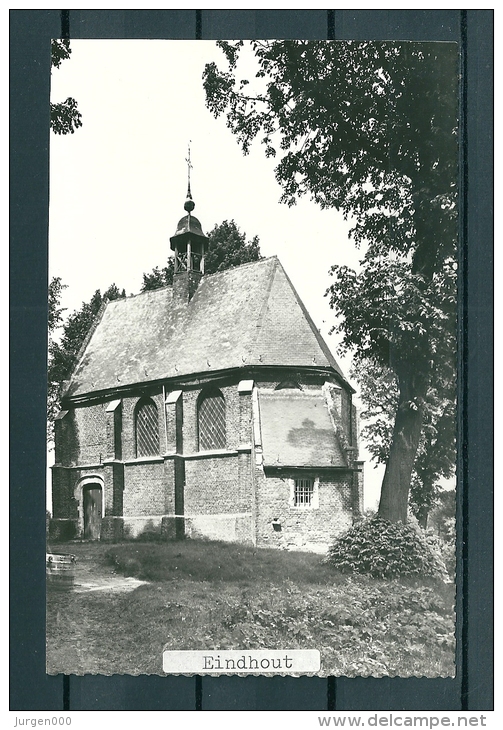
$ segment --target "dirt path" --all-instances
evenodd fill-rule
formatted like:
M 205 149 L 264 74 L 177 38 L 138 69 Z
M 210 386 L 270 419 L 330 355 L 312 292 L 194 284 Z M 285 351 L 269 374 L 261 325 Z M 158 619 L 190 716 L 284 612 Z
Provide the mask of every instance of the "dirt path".
M 76 559 L 74 566 L 74 592 L 81 593 L 92 591 L 117 592 L 123 593 L 132 591 L 147 582 L 133 577 L 126 577 L 116 574 L 112 566 L 108 566 L 99 559 L 97 547 L 91 543 L 77 543 L 65 546 L 64 553 L 69 555 L 74 554 Z M 64 552 L 60 549 L 55 549 L 54 552 Z

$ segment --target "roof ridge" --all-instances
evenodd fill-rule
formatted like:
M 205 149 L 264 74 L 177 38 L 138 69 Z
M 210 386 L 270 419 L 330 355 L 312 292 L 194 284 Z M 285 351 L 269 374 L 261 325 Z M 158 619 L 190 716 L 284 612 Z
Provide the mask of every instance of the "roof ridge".
M 268 257 L 263 257 L 254 261 L 247 262 L 242 264 L 238 264 L 234 266 L 229 267 L 223 270 L 214 272 L 210 274 L 204 274 L 203 277 L 204 280 L 218 275 L 222 275 L 239 268 L 243 268 L 271 261 L 273 259 L 279 260 L 277 255 L 273 255 Z
M 276 254 L 271 255 L 273 256 L 266 256 L 255 261 L 247 261 L 246 264 L 236 264 L 236 266 L 229 266 L 229 268 L 222 271 L 215 271 L 211 274 L 203 274 L 202 279 L 208 279 L 213 276 L 217 276 L 220 274 L 224 274 L 228 271 L 232 271 L 256 264 L 264 263 L 273 259 L 279 260 Z M 163 284 L 163 286 L 158 286 L 154 289 L 147 289 L 144 291 L 140 291 L 136 294 L 130 294 L 126 297 L 119 297 L 116 299 L 110 299 L 108 303 L 124 301 L 130 299 L 135 299 L 146 294 L 152 294 L 163 289 L 173 289 L 173 284 Z
M 281 263 L 282 262 L 277 261 L 282 270 L 302 311 L 307 322 L 312 331 L 319 346 L 329 363 L 348 386 L 355 392 L 342 371 L 338 363 L 313 320 L 310 314 L 289 277 Z
M 255 329 L 255 336 L 251 345 L 250 349 L 253 353 L 256 348 L 258 339 L 261 333 L 263 321 L 268 304 L 270 295 L 274 281 L 279 262 L 278 256 L 274 256 L 269 259 L 275 259 L 275 265 L 271 271 L 268 284 L 264 294 L 263 300 L 257 320 L 257 323 Z
M 230 267 L 221 271 L 214 272 L 210 274 L 204 274 L 201 280 L 206 280 L 215 276 L 224 274 L 229 271 L 234 270 L 238 268 L 242 268 L 260 263 L 264 263 L 274 259 L 279 260 L 277 255 L 273 255 L 268 257 L 264 257 L 255 261 L 248 262 Z M 149 294 L 162 290 L 172 290 L 173 286 L 172 284 L 167 284 L 151 289 L 139 292 L 135 294 L 131 294 L 125 297 L 121 297 L 113 300 L 108 300 L 111 302 L 115 302 L 133 299 L 144 295 Z
M 141 291 L 135 294 L 131 294 L 125 297 L 121 297 L 110 301 L 110 303 L 122 301 L 126 301 L 132 299 L 134 299 L 147 294 L 152 294 L 161 290 L 165 290 L 172 289 L 172 285 L 166 283 L 166 285 L 143 291 Z

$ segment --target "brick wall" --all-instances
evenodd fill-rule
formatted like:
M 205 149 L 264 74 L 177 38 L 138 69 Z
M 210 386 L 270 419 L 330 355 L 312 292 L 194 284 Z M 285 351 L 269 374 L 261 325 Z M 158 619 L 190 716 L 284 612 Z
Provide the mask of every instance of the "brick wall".
M 185 511 L 187 515 L 198 514 L 238 513 L 251 511 L 251 499 L 249 481 L 241 482 L 239 478 L 239 460 L 247 459 L 249 465 L 249 453 L 238 456 L 214 457 L 187 460 L 185 466 L 186 479 L 185 498 Z M 243 471 L 249 470 L 249 466 L 245 465 Z
M 74 418 L 76 433 L 78 435 L 79 451 L 78 463 L 83 464 L 99 464 L 106 458 L 107 454 L 106 427 L 106 403 L 103 403 L 74 409 Z
M 155 462 L 150 462 L 130 464 L 126 464 L 124 473 L 123 516 L 134 516 L 161 515 L 165 514 L 164 464 L 162 459 Z
M 353 521 L 352 502 L 353 498 L 352 475 L 333 476 L 329 478 L 320 476 L 318 487 L 319 508 L 293 508 L 290 502 L 293 474 L 284 477 L 272 476 L 266 477 L 261 470 L 257 468 L 257 544 L 261 547 L 273 547 L 285 549 L 307 549 L 321 552 L 326 550 L 334 538 L 350 527 Z M 280 529 L 273 528 L 274 521 Z M 315 474 L 306 474 L 305 476 L 315 477 Z
M 53 489 L 54 517 L 76 519 L 79 507 L 73 495 L 78 479 L 94 471 L 103 475 L 105 513 L 107 517 L 124 515 L 125 535 L 132 536 L 146 530 L 161 530 L 162 515 L 175 515 L 175 471 L 173 458 L 162 459 L 163 454 L 173 452 L 176 444 L 176 409 L 183 407 L 183 454 L 189 455 L 198 453 L 197 403 L 203 386 L 185 387 L 178 404 L 167 408 L 168 429 L 166 434 L 162 387 L 157 389 L 151 396 L 157 407 L 159 423 L 159 459 L 136 459 L 134 415 L 140 396 L 122 398 L 122 459 L 125 465 L 109 460 L 113 455 L 113 414 L 106 414 L 107 403 L 77 408 L 56 424 L 60 434 L 57 451 L 62 463 L 91 464 L 92 468 L 62 469 L 56 466 L 53 472 Z M 254 539 L 251 514 L 257 514 L 257 545 L 295 549 L 313 549 L 315 542 L 324 546 L 352 523 L 355 496 L 362 487 L 352 487 L 352 475 L 334 476 L 331 480 L 319 478 L 319 509 L 295 509 L 290 506 L 290 478 L 266 477 L 248 451 L 226 456 L 204 456 L 185 460 L 185 510 L 187 535 L 246 541 Z M 238 393 L 238 379 L 220 386 L 226 405 L 226 449 L 234 451 L 252 445 L 252 413 L 250 393 Z M 284 380 L 298 381 L 305 390 L 321 388 L 326 377 L 285 371 L 272 378 L 268 376 L 255 383 L 259 386 L 273 388 Z M 348 431 L 352 420 L 350 395 L 341 390 L 341 420 Z M 278 520 L 282 530 L 273 530 L 273 520 Z
M 55 465 L 52 469 L 52 516 L 55 518 L 77 518 L 77 510 L 76 503 L 73 499 L 73 482 L 74 478 L 73 470 L 66 469 Z
M 133 539 L 142 536 L 154 534 L 158 535 L 160 538 L 163 533 L 162 526 L 163 516 L 154 516 L 149 517 L 143 516 L 127 516 L 120 518 L 122 522 L 122 535 L 124 540 Z
M 121 516 L 123 512 L 124 475 L 124 465 L 119 463 L 115 463 L 111 465 L 112 467 L 112 509 L 110 514 L 116 516 Z
M 253 528 L 251 522 L 251 516 L 247 515 L 233 515 L 227 516 L 208 516 L 190 517 L 185 519 L 185 529 L 186 537 L 194 539 L 202 538 L 232 542 L 239 542 L 247 544 L 252 544 Z
M 55 464 L 69 465 L 78 463 L 79 459 L 79 440 L 75 418 L 74 410 L 72 409 L 62 418 L 56 420 L 54 424 L 55 430 Z
M 250 513 L 252 509 L 251 456 L 247 451 L 235 455 L 213 457 L 209 456 L 185 460 L 185 514 L 189 516 L 185 522 L 186 536 L 206 538 L 251 542 L 253 533 L 250 516 L 234 516 L 238 513 Z M 226 450 L 236 450 L 241 446 L 251 446 L 251 393 L 238 394 L 237 383 L 220 387 L 226 406 Z M 197 406 L 200 394 L 204 389 L 198 389 L 183 392 L 183 405 L 184 417 L 183 434 L 184 452 L 190 454 L 198 452 Z M 221 516 L 230 513 L 229 517 Z

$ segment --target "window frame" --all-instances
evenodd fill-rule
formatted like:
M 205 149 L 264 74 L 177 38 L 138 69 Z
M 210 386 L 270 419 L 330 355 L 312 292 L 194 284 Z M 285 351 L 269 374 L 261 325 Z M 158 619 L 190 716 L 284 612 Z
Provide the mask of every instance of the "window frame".
M 290 508 L 296 511 L 310 511 L 319 509 L 319 477 L 315 476 L 302 476 L 300 477 L 295 477 L 290 480 Z M 309 503 L 297 503 L 297 489 L 305 489 L 305 485 L 298 485 L 299 482 L 310 482 L 312 487 L 311 496 Z
M 225 397 L 220 389 L 214 388 L 215 389 L 201 391 L 197 401 L 196 415 L 197 431 L 197 452 L 216 451 L 222 451 L 227 449 L 227 406 Z M 204 447 L 203 449 L 201 433 L 205 431 L 201 427 L 201 409 L 205 401 L 209 400 L 211 398 L 217 398 L 222 401 L 223 407 L 222 415 L 223 421 L 223 443 L 221 444 L 214 445 L 210 448 Z M 204 440 L 206 440 L 206 436 L 205 434 Z
M 160 455 L 160 441 L 159 414 L 159 410 L 158 406 L 152 398 L 148 397 L 142 397 L 136 405 L 134 416 L 134 434 L 135 456 L 137 458 L 155 457 Z M 144 407 L 150 405 L 154 407 L 156 415 L 156 427 L 157 425 L 155 452 L 144 453 L 144 451 L 140 452 L 138 434 L 138 424 L 140 413 Z

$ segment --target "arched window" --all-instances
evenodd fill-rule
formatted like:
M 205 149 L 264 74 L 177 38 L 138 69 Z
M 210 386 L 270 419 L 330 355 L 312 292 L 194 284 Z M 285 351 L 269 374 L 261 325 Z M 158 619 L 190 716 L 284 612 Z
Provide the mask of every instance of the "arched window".
M 203 451 L 208 450 L 221 449 L 226 447 L 226 410 L 224 397 L 220 391 L 211 391 L 200 398 L 198 406 L 198 418 L 199 450 Z
M 136 445 L 136 456 L 149 456 L 159 454 L 159 435 L 158 412 L 155 404 L 150 398 L 140 401 L 137 407 L 135 421 Z

